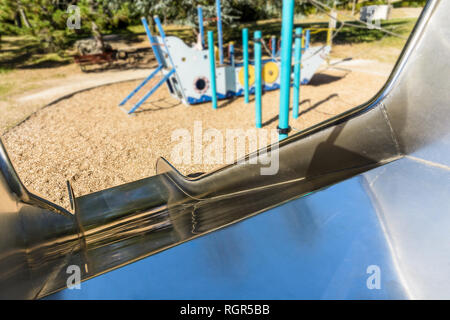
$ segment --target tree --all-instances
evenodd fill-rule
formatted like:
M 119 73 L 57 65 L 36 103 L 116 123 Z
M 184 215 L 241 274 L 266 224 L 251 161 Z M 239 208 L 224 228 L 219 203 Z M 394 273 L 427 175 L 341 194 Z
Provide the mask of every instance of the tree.
M 19 29 L 23 27 L 24 23 L 28 28 L 31 27 L 22 5 L 21 1 L 13 0 L 4 0 L 0 2 L 0 21 L 2 25 L 6 25 L 10 28 L 4 28 L 9 29 L 2 32 L 8 31 L 12 32 L 11 31 Z
M 117 28 L 121 28 L 133 23 L 138 24 L 141 16 L 147 17 L 154 32 L 153 16 L 158 15 L 164 23 L 177 23 L 197 27 L 197 5 L 203 5 L 205 19 L 216 17 L 215 0 L 78 0 L 0 0 L 0 27 L 3 33 L 15 33 L 30 34 L 38 38 L 42 47 L 49 51 L 57 51 L 67 46 L 74 37 L 81 34 L 92 35 L 100 47 L 104 48 L 102 33 L 106 31 Z M 234 27 L 237 23 L 253 21 L 279 15 L 281 11 L 281 0 L 222 0 L 222 20 L 225 28 Z M 82 24 L 81 30 L 70 30 L 65 26 L 69 15 L 66 11 L 69 4 L 77 5 L 80 9 Z M 312 8 L 310 2 L 297 0 L 296 12 L 306 12 Z

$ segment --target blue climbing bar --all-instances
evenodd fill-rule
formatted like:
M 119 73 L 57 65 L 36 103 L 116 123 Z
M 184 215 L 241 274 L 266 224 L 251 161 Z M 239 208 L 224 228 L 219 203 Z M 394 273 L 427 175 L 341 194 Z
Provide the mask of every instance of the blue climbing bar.
M 204 29 L 203 12 L 202 8 L 200 5 L 197 7 L 198 13 L 198 18 L 199 28 L 199 32 L 201 39 L 202 48 L 204 48 L 205 44 L 204 37 Z
M 159 65 L 161 66 L 162 64 L 162 60 L 159 54 L 159 49 L 156 44 L 156 40 L 151 33 L 147 21 L 145 17 L 142 17 L 141 20 L 143 24 L 153 52 Z
M 283 0 L 282 12 L 281 51 L 281 65 L 280 88 L 279 126 L 278 124 L 279 140 L 281 140 L 287 137 L 290 130 L 289 121 L 290 94 L 291 72 L 292 46 L 293 23 L 294 17 L 294 0 Z
M 154 20 L 160 34 L 160 35 L 163 39 L 165 42 L 165 33 L 160 20 L 158 16 L 154 16 Z
M 271 39 L 271 41 L 272 59 L 275 59 L 277 51 L 277 43 L 276 36 L 272 36 Z
M 248 29 L 246 28 L 242 30 L 243 44 L 244 75 L 244 100 L 247 105 L 249 102 L 249 96 L 250 92 L 249 87 L 249 64 L 248 43 Z
M 216 0 L 217 20 L 218 37 L 219 55 L 219 59 L 220 65 L 224 65 L 223 45 L 223 34 L 222 36 L 223 31 L 222 26 L 221 7 L 221 2 L 220 0 Z
M 254 36 L 254 54 L 255 76 L 255 118 L 256 128 L 262 128 L 262 60 L 262 31 L 255 31 Z
M 209 51 L 210 69 L 210 74 L 211 92 L 213 109 L 217 109 L 217 102 L 216 81 L 216 77 L 214 47 L 214 36 L 213 31 L 208 31 L 208 47 Z
M 164 83 L 175 73 L 175 69 L 171 69 L 166 75 L 140 100 L 139 101 L 129 112 L 128 110 L 128 114 L 130 114 L 136 111 L 152 94 Z
M 305 50 L 309 48 L 310 44 L 310 30 L 308 30 L 310 29 L 306 30 L 305 35 Z
M 119 105 L 120 106 L 122 106 L 130 99 L 143 87 L 154 77 L 155 77 L 158 72 L 162 70 L 163 66 L 164 65 L 159 65 L 151 74 L 150 76 L 149 76 L 145 79 L 128 95 Z
M 301 67 L 302 45 L 302 28 L 295 28 L 295 42 L 294 65 L 294 78 L 293 101 L 293 119 L 297 119 L 299 115 L 300 92 L 301 78 Z
M 229 44 L 229 59 L 230 65 L 234 66 L 235 64 L 235 53 L 234 44 L 235 43 L 231 42 Z

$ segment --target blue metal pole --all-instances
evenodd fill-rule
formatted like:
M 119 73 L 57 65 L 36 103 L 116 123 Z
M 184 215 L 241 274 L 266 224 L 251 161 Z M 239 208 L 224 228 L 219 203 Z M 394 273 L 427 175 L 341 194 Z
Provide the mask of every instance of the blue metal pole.
M 223 45 L 223 41 L 222 32 L 223 32 L 222 28 L 221 9 L 221 2 L 220 0 L 216 0 L 217 20 L 218 37 L 219 53 L 219 60 L 221 65 L 224 65 Z
M 242 31 L 243 43 L 243 50 L 244 70 L 244 99 L 246 104 L 250 103 L 249 102 L 249 96 L 250 92 L 249 87 L 249 65 L 248 44 L 248 29 L 243 29 Z
M 301 65 L 302 45 L 302 41 L 301 37 L 302 33 L 302 28 L 295 28 L 295 42 L 294 65 L 294 81 L 293 104 L 293 115 L 294 119 L 297 119 L 299 115 L 300 91 L 301 79 Z
M 306 30 L 305 39 L 305 50 L 309 48 L 310 44 L 310 30 Z
M 214 47 L 214 36 L 213 31 L 208 31 L 208 46 L 209 50 L 210 70 L 210 74 L 211 92 L 213 109 L 217 109 L 217 103 L 216 82 L 215 62 Z
M 261 128 L 262 126 L 262 68 L 262 60 L 261 62 L 262 54 L 262 43 L 261 45 L 262 31 L 255 31 L 254 36 L 254 49 L 255 71 L 255 118 L 256 128 Z
M 121 106 L 122 106 L 132 97 L 149 81 L 164 67 L 161 65 L 159 65 L 151 74 L 150 76 L 149 76 L 140 84 L 118 105 Z
M 175 69 L 171 69 L 152 89 L 129 111 L 128 110 L 128 114 L 130 114 L 137 110 L 158 88 L 165 82 L 168 80 L 171 75 L 175 73 Z
M 155 39 L 151 33 L 147 21 L 145 17 L 142 17 L 141 20 L 144 26 L 146 33 L 151 45 L 152 49 L 157 61 L 160 66 L 162 65 L 162 60 L 159 54 L 159 49 L 155 44 L 156 40 Z
M 204 33 L 204 26 L 203 15 L 203 11 L 201 6 L 199 6 L 197 7 L 198 11 L 198 17 L 199 27 L 199 31 L 201 38 L 201 42 L 203 48 L 205 46 Z
M 229 53 L 230 59 L 230 63 L 233 67 L 235 65 L 235 61 L 234 57 L 235 53 L 234 48 L 234 44 L 232 41 L 229 45 Z
M 277 45 L 276 36 L 272 36 L 271 39 L 272 54 L 272 58 L 275 58 L 276 56 L 277 49 Z
M 293 20 L 294 16 L 294 0 L 283 0 L 282 14 L 281 51 L 281 66 L 280 89 L 279 126 L 278 124 L 279 136 L 279 140 L 286 138 L 290 129 L 289 124 L 290 89 L 291 71 L 292 47 Z
M 165 39 L 165 33 L 160 20 L 158 16 L 154 16 L 154 20 L 156 24 L 161 37 L 162 37 L 164 41 Z

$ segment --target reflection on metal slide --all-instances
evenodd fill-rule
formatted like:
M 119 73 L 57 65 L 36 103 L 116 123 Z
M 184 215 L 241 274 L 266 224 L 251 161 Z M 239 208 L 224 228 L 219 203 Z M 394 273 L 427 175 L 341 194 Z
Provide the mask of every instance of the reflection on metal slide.
M 279 153 L 279 172 L 275 175 L 260 175 L 263 166 L 239 162 L 196 178 L 185 178 L 163 159 L 158 162 L 156 176 L 73 199 L 73 214 L 33 195 L 22 184 L 9 160 L 4 147 L 0 144 L 0 298 L 41 298 L 57 292 L 49 298 L 249 298 L 325 298 L 329 299 L 450 298 L 450 143 L 449 74 L 450 44 L 449 1 L 429 1 L 387 83 L 372 100 L 339 116 L 283 140 L 278 147 L 268 151 Z M 69 265 L 80 266 L 83 280 L 96 278 L 82 283 L 82 290 L 65 290 Z M 373 266 L 381 272 L 381 284 L 376 288 L 369 288 L 367 281 Z M 176 247 L 148 258 L 144 258 L 175 246 Z M 246 157 L 258 157 L 257 152 Z

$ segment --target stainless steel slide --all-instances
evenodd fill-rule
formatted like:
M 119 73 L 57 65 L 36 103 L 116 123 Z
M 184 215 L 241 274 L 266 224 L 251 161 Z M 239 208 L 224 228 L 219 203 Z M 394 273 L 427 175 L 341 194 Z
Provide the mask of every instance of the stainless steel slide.
M 285 139 L 280 145 L 249 155 L 242 161 L 196 178 L 186 178 L 162 158 L 158 163 L 156 176 L 73 199 L 73 212 L 69 212 L 33 195 L 22 185 L 9 160 L 4 147 L 0 144 L 0 298 L 41 298 L 65 288 L 70 264 L 80 266 L 83 281 L 209 233 L 196 242 L 207 246 L 221 239 L 220 247 L 238 233 L 240 241 L 220 254 L 232 260 L 242 254 L 253 259 L 237 258 L 238 270 L 253 270 L 243 281 L 238 272 L 225 275 L 223 279 L 243 282 L 235 287 L 218 283 L 217 275 L 206 276 L 208 264 L 192 263 L 189 258 L 201 253 L 201 248 L 184 245 L 145 260 L 160 272 L 161 282 L 170 261 L 160 261 L 176 251 L 187 269 L 175 290 L 159 291 L 159 298 L 189 298 L 214 293 L 213 297 L 226 298 L 450 298 L 450 81 L 450 25 L 447 15 L 450 10 L 450 2 L 437 0 L 428 2 L 387 83 L 372 100 L 337 117 Z M 382 265 L 383 291 L 368 291 L 365 280 L 369 269 Z M 268 164 L 258 163 L 263 152 L 279 157 L 279 169 L 276 175 L 260 175 Z M 194 271 L 204 270 L 202 286 L 195 290 Z M 260 284 L 271 277 L 277 284 L 269 290 Z M 234 223 L 268 210 L 268 212 L 238 224 Z M 101 277 L 85 282 L 89 293 L 89 284 L 102 281 Z M 118 285 L 118 293 L 127 291 Z M 155 294 L 145 291 L 148 298 Z M 153 285 L 159 280 L 152 277 Z

